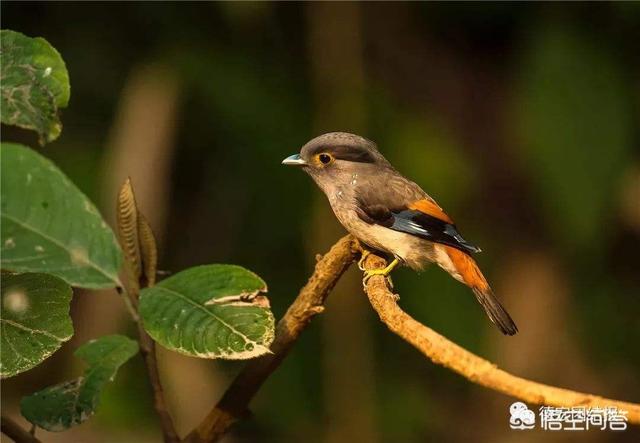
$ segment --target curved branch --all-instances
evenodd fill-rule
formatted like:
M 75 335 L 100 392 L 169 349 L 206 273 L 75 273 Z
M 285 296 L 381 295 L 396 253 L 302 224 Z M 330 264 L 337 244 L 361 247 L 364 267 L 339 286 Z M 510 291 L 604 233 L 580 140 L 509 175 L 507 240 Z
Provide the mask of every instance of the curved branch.
M 397 304 L 397 296 L 389 291 L 383 276 L 374 276 L 368 280 L 365 290 L 371 304 L 383 323 L 393 332 L 413 346 L 433 362 L 452 370 L 472 382 L 532 404 L 560 407 L 614 407 L 628 411 L 628 423 L 640 424 L 640 404 L 621 401 L 542 384 L 519 377 L 500 369 L 494 364 L 468 351 L 420 323 L 404 312 Z M 386 261 L 371 253 L 365 262 L 365 268 L 370 269 L 386 267 Z
M 1 419 L 1 426 L 0 424 L 1 431 L 15 442 L 18 443 L 40 443 L 40 440 L 19 425 L 14 421 L 8 417 L 2 416 Z
M 277 325 L 275 339 L 271 347 L 272 353 L 249 361 L 229 387 L 221 399 L 202 422 L 183 441 L 191 443 L 213 442 L 223 436 L 229 428 L 246 413 L 248 404 L 270 374 L 275 371 L 297 340 L 301 333 L 315 315 L 325 310 L 323 305 L 327 297 L 339 279 L 354 260 L 359 250 L 357 243 L 351 236 L 345 236 L 335 244 L 327 254 L 318 260 L 314 272 L 307 283 L 300 291 L 298 296 Z

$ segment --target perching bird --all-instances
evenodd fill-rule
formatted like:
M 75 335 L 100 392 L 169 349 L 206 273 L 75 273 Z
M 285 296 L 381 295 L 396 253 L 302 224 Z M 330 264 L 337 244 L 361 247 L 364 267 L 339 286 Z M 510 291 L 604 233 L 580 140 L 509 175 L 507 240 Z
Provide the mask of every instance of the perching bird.
M 300 152 L 283 160 L 282 164 L 302 167 L 312 178 L 326 195 L 339 222 L 355 237 L 370 248 L 392 255 L 394 259 L 386 268 L 366 271 L 365 281 L 373 275 L 388 275 L 400 262 L 415 270 L 420 270 L 433 261 L 456 279 L 470 287 L 492 322 L 506 335 L 514 335 L 518 330 L 514 322 L 494 294 L 471 254 L 481 251 L 461 236 L 452 220 L 432 198 L 415 183 L 402 176 L 381 154 L 374 143 L 354 134 L 335 132 L 316 137 L 303 146 Z

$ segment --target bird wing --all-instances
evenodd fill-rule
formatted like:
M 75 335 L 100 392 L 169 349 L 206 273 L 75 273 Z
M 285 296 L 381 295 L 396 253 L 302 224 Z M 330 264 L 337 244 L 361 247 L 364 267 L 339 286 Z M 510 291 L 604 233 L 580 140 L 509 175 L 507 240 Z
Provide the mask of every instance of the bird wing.
M 384 199 L 370 194 L 366 196 L 359 196 L 357 200 L 357 213 L 362 220 L 370 224 L 377 224 L 393 230 L 410 234 L 434 242 L 450 246 L 468 254 L 480 252 L 480 248 L 469 243 L 461 236 L 451 218 L 431 199 L 427 197 L 407 203 L 393 205 L 385 204 Z

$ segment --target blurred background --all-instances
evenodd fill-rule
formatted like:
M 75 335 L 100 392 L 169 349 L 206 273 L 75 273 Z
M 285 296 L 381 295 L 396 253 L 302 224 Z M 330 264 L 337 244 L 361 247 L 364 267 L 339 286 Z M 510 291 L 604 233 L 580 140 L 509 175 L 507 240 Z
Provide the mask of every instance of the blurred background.
M 512 373 L 546 383 L 636 402 L 640 401 L 640 149 L 640 3 L 555 4 L 329 3 L 47 3 L 1 2 L 2 27 L 45 38 L 64 56 L 71 79 L 71 102 L 62 114 L 63 136 L 41 149 L 113 220 L 115 193 L 126 176 L 131 176 L 141 208 L 159 237 L 162 269 L 174 272 L 201 263 L 236 263 L 253 270 L 266 280 L 274 313 L 279 319 L 313 270 L 315 253 L 323 253 L 343 234 L 324 197 L 304 173 L 280 166 L 280 161 L 315 136 L 328 131 L 352 131 L 373 140 L 396 167 L 424 187 L 457 222 L 465 236 L 483 249 L 478 261 L 519 326 L 520 334 L 507 339 L 488 321 L 470 291 L 434 266 L 420 275 L 402 268 L 393 275 L 401 306 L 418 320 Z M 475 385 L 433 364 L 382 326 L 362 294 L 359 273 L 352 269 L 332 294 L 325 313 L 313 321 L 282 366 L 269 379 L 252 404 L 253 417 L 235 427 L 226 442 L 381 442 L 640 441 L 638 427 L 622 432 L 519 432 L 508 429 L 510 398 Z M 72 303 L 76 337 L 36 369 L 3 383 L 2 408 L 17 415 L 19 397 L 82 373 L 83 367 L 71 354 L 81 343 L 109 332 L 136 334 L 121 301 L 113 291 L 77 291 Z M 161 440 L 141 358 L 128 363 L 107 390 L 96 418 L 64 434 L 37 433 L 46 442 L 149 442 Z M 184 435 L 205 416 L 243 363 L 199 360 L 160 350 L 161 371 L 179 432 Z M 36 146 L 34 135 L 4 128 L 4 137 Z

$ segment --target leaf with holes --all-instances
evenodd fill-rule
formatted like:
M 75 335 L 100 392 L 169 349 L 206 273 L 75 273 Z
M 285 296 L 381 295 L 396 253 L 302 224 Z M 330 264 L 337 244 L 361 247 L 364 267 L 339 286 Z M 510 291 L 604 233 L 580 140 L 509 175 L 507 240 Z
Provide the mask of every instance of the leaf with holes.
M 35 367 L 60 348 L 62 344 L 73 336 L 73 328 L 69 313 L 72 290 L 65 282 L 58 278 L 47 274 L 27 273 L 23 274 L 2 274 L 2 302 L 0 322 L 1 327 L 0 350 L 0 374 L 1 378 L 10 377 Z
M 83 376 L 76 379 L 46 388 L 22 399 L 21 404 L 21 413 L 31 423 L 49 431 L 62 431 L 85 421 L 94 414 L 99 404 L 100 395 L 104 387 L 108 382 L 113 380 L 120 366 L 126 362 L 138 352 L 138 345 L 135 341 L 120 335 L 111 335 L 102 337 L 84 344 L 76 350 L 74 355 L 85 361 L 88 365 Z
M 89 199 L 50 161 L 34 151 L 21 145 L 4 143 L 0 148 L 1 173 L 0 240 L 1 253 L 0 262 L 2 269 L 24 272 L 42 272 L 54 274 L 73 286 L 92 288 L 104 288 L 119 285 L 117 272 L 120 266 L 121 254 L 113 233 Z
M 267 298 L 259 294 L 267 291 L 265 282 L 250 271 L 236 265 L 206 265 L 188 269 L 162 281 L 154 287 L 144 289 L 141 293 L 139 310 L 145 329 L 157 342 L 170 349 L 187 355 L 204 358 L 248 359 L 270 352 L 268 348 L 274 337 L 274 318 L 270 310 Z
M 2 123 L 34 130 L 39 134 L 41 144 L 55 140 L 60 134 L 62 126 L 58 117 L 58 109 L 66 107 L 70 96 L 69 76 L 64 62 L 59 53 L 43 38 L 30 38 L 20 33 L 3 29 L 0 33 L 1 47 L 0 51 L 1 63 L 0 73 L 1 93 L 1 119 Z

